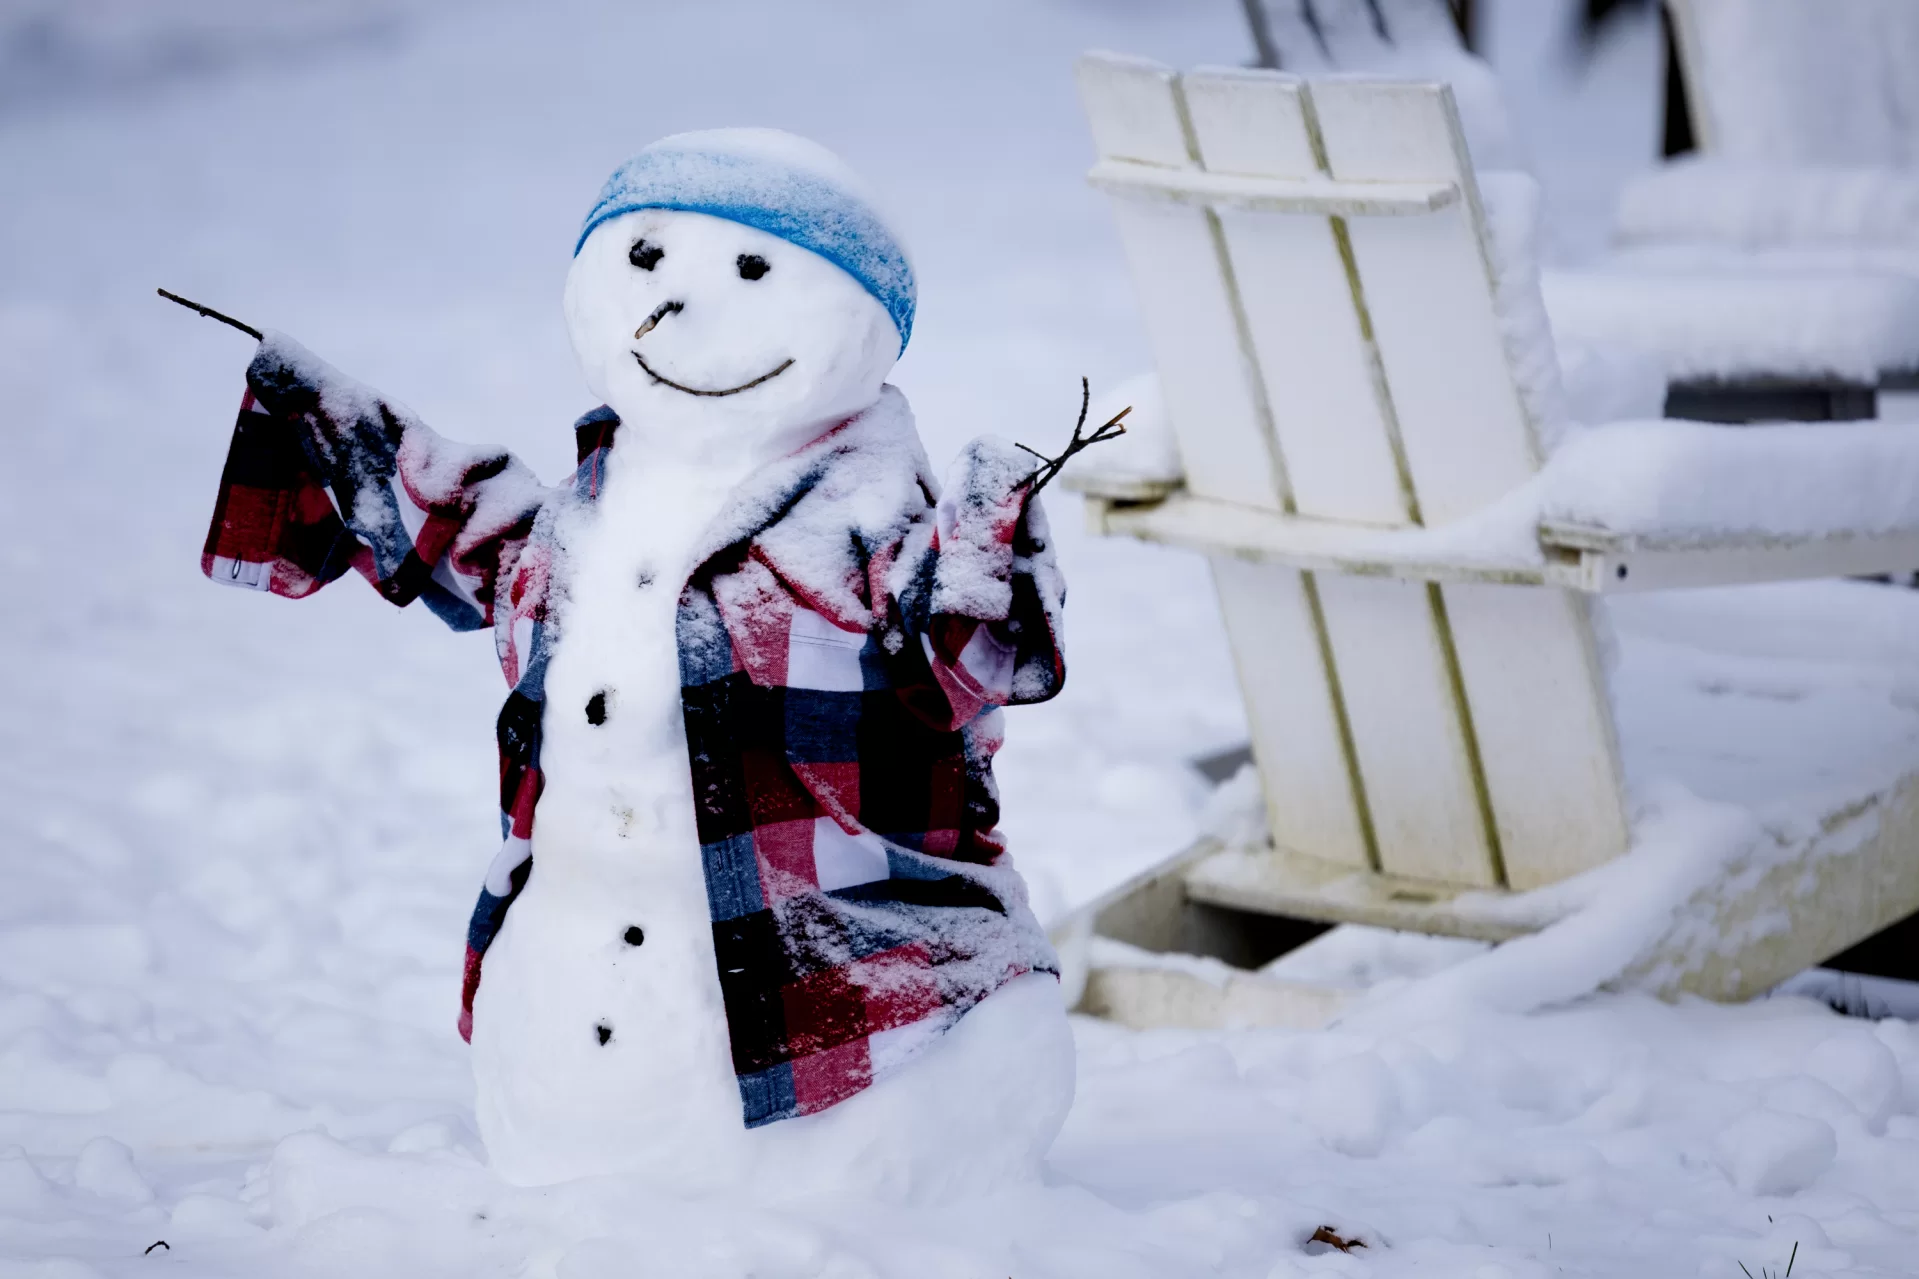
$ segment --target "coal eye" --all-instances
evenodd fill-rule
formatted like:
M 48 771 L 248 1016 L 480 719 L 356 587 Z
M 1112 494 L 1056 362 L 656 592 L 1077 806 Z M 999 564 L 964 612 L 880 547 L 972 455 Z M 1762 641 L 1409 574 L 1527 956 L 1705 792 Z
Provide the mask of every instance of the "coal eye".
M 736 264 L 741 278 L 752 281 L 762 278 L 770 268 L 765 259 L 757 255 L 743 254 L 737 258 Z
M 633 266 L 652 272 L 664 255 L 664 249 L 643 239 L 634 241 L 629 253 L 629 261 Z

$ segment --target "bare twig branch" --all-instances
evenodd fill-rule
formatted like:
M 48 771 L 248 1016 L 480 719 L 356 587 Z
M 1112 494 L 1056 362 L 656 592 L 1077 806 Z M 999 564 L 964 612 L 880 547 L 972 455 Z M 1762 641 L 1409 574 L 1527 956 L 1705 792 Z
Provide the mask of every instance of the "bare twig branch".
M 1056 457 L 1051 457 L 1023 444 L 1015 446 L 1041 460 L 1042 465 L 1021 483 L 1034 495 L 1055 477 L 1072 457 L 1095 444 L 1107 441 L 1125 433 L 1122 421 L 1132 410 L 1132 405 L 1123 409 L 1088 435 L 1083 433 L 1090 402 L 1090 383 L 1082 376 L 1082 406 L 1071 437 L 1064 451 Z
M 156 290 L 160 296 L 197 312 L 204 317 L 216 320 L 249 335 L 257 341 L 264 339 L 261 331 L 234 318 L 161 288 Z

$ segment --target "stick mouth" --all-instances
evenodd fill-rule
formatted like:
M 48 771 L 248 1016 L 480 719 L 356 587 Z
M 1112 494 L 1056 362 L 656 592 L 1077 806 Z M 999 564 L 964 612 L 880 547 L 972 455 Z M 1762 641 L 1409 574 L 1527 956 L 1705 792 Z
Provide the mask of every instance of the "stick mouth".
M 736 386 L 720 389 L 706 389 L 689 386 L 664 376 L 650 366 L 635 348 L 632 353 L 639 365 L 655 382 L 690 395 L 702 397 L 722 397 L 740 393 L 758 386 L 780 375 L 793 365 L 794 360 L 790 357 L 771 370 Z M 636 342 L 652 331 L 667 315 L 680 313 L 684 308 L 684 302 L 669 301 L 661 304 L 635 332 L 634 338 Z
M 636 349 L 632 354 L 639 365 L 655 382 L 690 395 L 702 397 L 724 397 L 744 392 L 767 382 L 783 373 L 795 363 L 790 357 L 769 371 L 736 386 L 720 389 L 699 388 L 686 385 L 665 376 L 650 366 Z

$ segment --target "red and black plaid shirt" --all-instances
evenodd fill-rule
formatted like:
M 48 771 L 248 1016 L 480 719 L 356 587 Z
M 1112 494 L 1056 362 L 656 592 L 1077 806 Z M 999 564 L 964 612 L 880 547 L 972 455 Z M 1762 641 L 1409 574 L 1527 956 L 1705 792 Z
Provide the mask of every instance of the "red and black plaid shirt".
M 978 441 L 960 459 L 958 480 L 939 502 L 903 398 L 889 387 L 878 404 L 795 454 L 755 472 L 734 494 L 682 592 L 677 625 L 684 715 L 717 967 L 748 1126 L 830 1107 L 902 1064 L 1009 978 L 1057 965 L 1001 843 L 990 759 L 1000 744 L 1000 706 L 1049 699 L 1064 681 L 1057 628 L 1064 593 L 1041 512 L 1020 483 L 1031 468 L 1009 445 Z M 511 692 L 498 720 L 503 840 L 470 924 L 461 1029 L 468 1034 L 484 953 L 533 867 L 550 603 L 564 563 L 548 530 L 561 503 L 596 501 L 619 419 L 601 408 L 576 424 L 581 462 L 570 486 L 546 488 L 509 455 L 457 446 L 284 337 L 269 333 L 253 361 L 202 565 L 212 579 L 299 598 L 355 568 L 396 605 L 419 601 L 457 630 L 492 628 Z

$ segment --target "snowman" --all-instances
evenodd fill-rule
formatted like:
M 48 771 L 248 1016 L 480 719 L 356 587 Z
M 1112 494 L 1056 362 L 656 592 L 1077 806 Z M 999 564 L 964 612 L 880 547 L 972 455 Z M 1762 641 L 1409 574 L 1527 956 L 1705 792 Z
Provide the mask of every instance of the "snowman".
M 355 568 L 394 604 L 420 603 L 458 630 L 491 629 L 511 692 L 500 715 L 502 840 L 469 927 L 462 1033 L 471 1041 L 478 1124 L 494 1168 L 520 1185 L 620 1174 L 678 1192 L 832 1190 L 918 1198 L 988 1189 L 1034 1173 L 1071 1103 L 1073 1053 L 1056 963 L 998 833 L 992 766 L 1005 705 L 1044 701 L 1061 687 L 1060 581 L 1036 490 L 1053 472 L 997 439 L 968 446 L 943 491 L 931 477 L 905 397 L 884 381 L 910 336 L 916 289 L 906 254 L 844 164 L 815 144 L 772 130 L 718 130 L 664 138 L 615 172 L 586 220 L 565 286 L 565 321 L 597 409 L 578 421 L 579 470 L 550 488 L 505 453 L 454 444 L 279 334 L 264 334 L 252 365 L 203 565 L 215 580 L 299 598 Z

